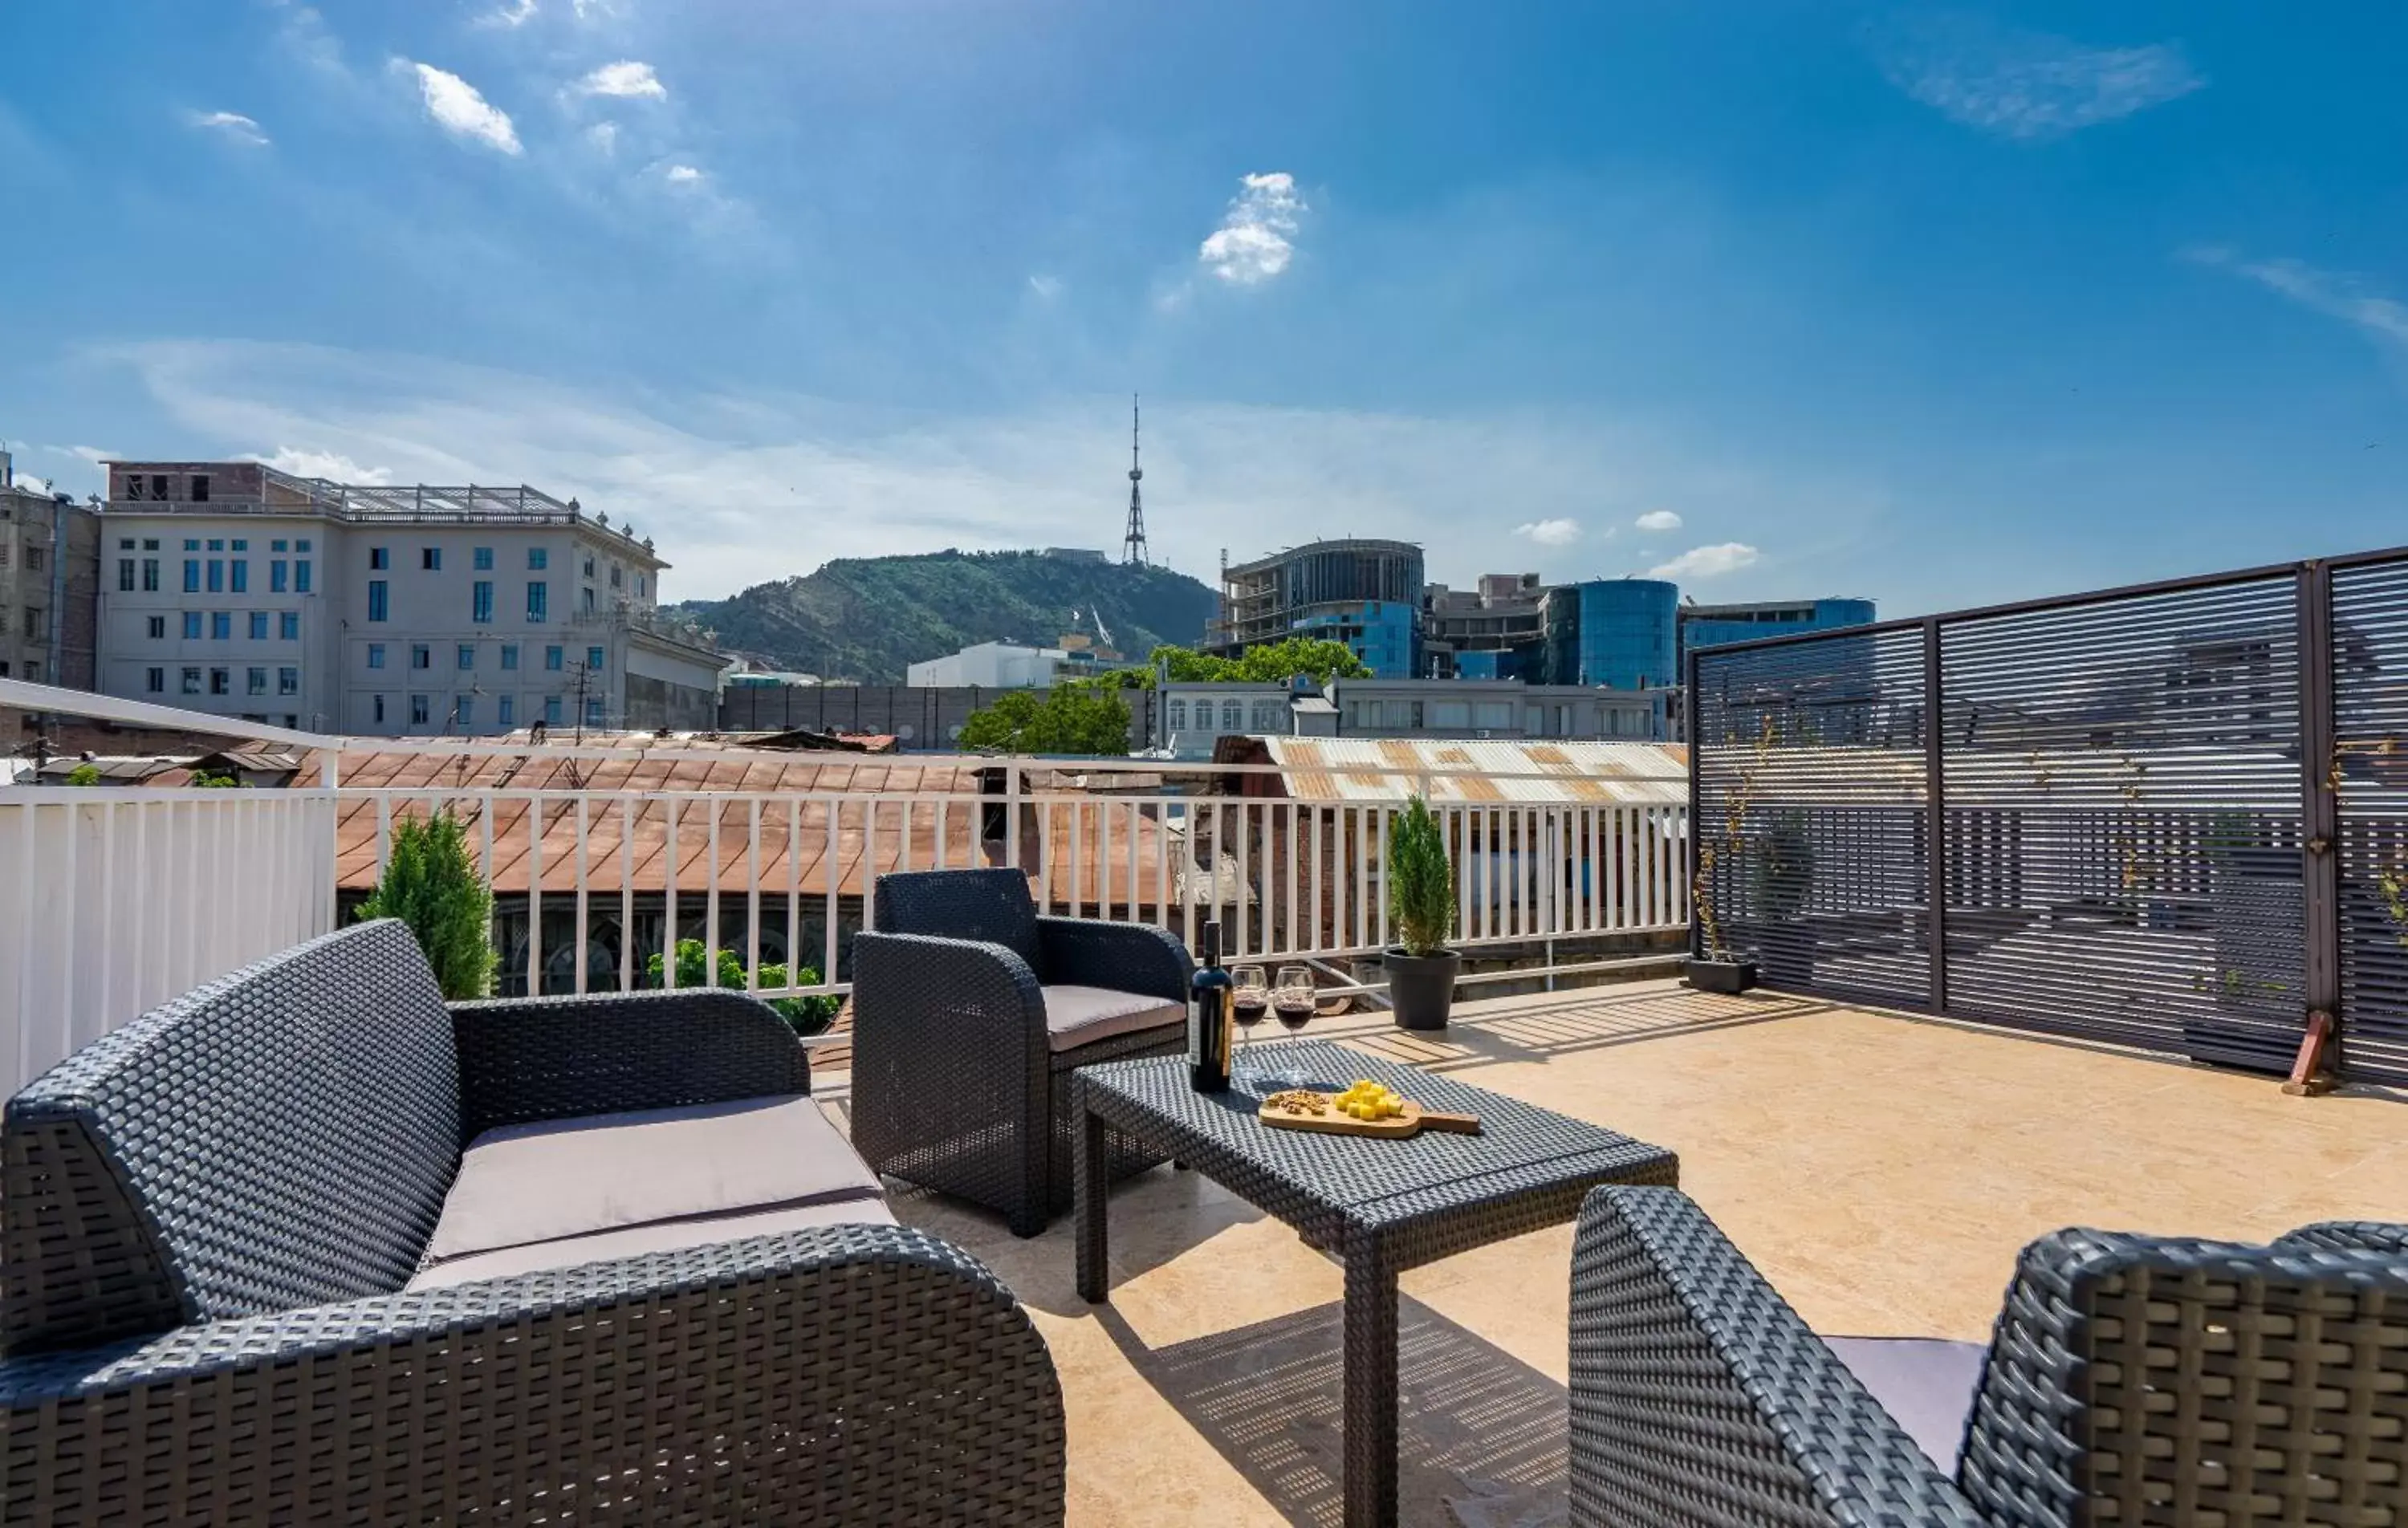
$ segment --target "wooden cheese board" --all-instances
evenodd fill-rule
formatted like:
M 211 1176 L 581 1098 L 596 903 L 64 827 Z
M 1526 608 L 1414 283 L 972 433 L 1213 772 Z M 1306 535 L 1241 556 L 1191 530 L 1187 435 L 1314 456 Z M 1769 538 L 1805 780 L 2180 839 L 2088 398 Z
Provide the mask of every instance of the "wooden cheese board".
M 1308 1132 L 1405 1139 L 1427 1131 L 1477 1135 L 1482 1129 L 1478 1116 L 1427 1110 L 1412 1100 L 1403 1100 L 1401 1114 L 1383 1119 L 1366 1121 L 1342 1113 L 1336 1106 L 1337 1093 L 1318 1093 L 1325 1104 L 1324 1113 L 1292 1112 L 1279 1103 L 1297 1089 L 1267 1097 L 1258 1107 L 1258 1119 L 1267 1126 Z

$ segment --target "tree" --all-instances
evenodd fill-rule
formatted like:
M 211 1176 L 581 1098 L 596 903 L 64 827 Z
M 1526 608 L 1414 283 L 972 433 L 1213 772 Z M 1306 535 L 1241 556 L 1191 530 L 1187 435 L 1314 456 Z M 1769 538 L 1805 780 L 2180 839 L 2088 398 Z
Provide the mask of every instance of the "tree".
M 1386 849 L 1390 922 L 1398 932 L 1398 942 L 1408 954 L 1421 958 L 1441 953 L 1455 930 L 1457 911 L 1455 879 L 1449 863 L 1444 834 L 1424 799 L 1416 797 L 1395 821 Z
M 64 784 L 72 787 L 98 787 L 102 781 L 102 776 L 97 766 L 93 763 L 86 762 L 78 764 L 66 775 Z
M 1070 683 L 1111 688 L 1154 688 L 1161 671 L 1174 683 L 1231 682 L 1281 683 L 1306 675 L 1324 684 L 1334 678 L 1362 678 L 1373 677 L 1370 668 L 1344 643 L 1332 640 L 1290 637 L 1248 649 L 1235 660 L 1175 646 L 1159 646 L 1150 652 L 1146 666 L 1125 668 Z
M 1036 692 L 1021 691 L 1008 693 L 968 718 L 958 739 L 964 749 L 1024 754 L 1119 756 L 1128 752 L 1130 712 L 1126 703 L 1109 691 L 1087 685 L 1057 684 L 1040 701 Z
M 404 818 L 394 824 L 389 858 L 376 890 L 358 910 L 361 919 L 396 918 L 405 923 L 418 941 L 447 1001 L 486 996 L 497 958 L 489 941 L 493 898 L 471 856 L 464 826 L 446 809 L 424 819 Z

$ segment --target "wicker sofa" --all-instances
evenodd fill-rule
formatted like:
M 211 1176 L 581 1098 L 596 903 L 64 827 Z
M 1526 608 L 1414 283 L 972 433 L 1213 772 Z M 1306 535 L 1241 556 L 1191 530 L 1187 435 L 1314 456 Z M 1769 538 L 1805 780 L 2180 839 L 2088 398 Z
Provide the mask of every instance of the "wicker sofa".
M 1104 1061 L 1178 1053 L 1185 1045 L 1185 1005 L 1194 962 L 1178 938 L 1153 927 L 1038 915 L 1025 874 L 1009 868 L 888 874 L 876 882 L 874 929 L 859 932 L 853 945 L 853 1141 L 880 1172 L 980 1204 L 1004 1215 L 1014 1235 L 1033 1236 L 1071 1203 L 1069 1082 L 1079 1067 Z M 1115 1131 L 1108 1137 L 1109 1169 L 1116 1179 L 1163 1161 Z
M 381 921 L 323 936 L 187 995 L 81 1050 L 12 1099 L 0 1130 L 0 1522 L 1058 1523 L 1064 1509 L 1064 1435 L 1059 1385 L 1044 1344 L 1008 1290 L 961 1250 L 893 1222 L 871 1174 L 810 1104 L 804 1050 L 774 1012 L 725 991 L 445 1005 L 408 931 Z
M 1817 1337 L 1693 1202 L 1673 1189 L 1607 1187 L 1586 1200 L 1576 1235 L 1571 1293 L 1571 1521 L 1584 1525 L 2079 1525 L 2401 1524 L 2408 1513 L 2408 1226 L 2344 1222 L 2306 1227 L 2265 1247 L 2067 1230 L 2024 1250 L 1989 1345 Z

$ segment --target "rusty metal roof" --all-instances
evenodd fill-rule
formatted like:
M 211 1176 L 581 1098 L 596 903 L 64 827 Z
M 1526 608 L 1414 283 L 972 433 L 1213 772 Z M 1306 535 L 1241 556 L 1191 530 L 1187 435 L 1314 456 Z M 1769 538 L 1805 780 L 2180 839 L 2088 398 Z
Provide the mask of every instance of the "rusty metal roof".
M 1289 796 L 1308 800 L 1388 801 L 1407 799 L 1419 789 L 1416 775 L 1373 773 L 1377 770 L 1427 771 L 1430 800 L 1443 802 L 1524 802 L 1533 804 L 1679 805 L 1687 802 L 1687 750 L 1675 744 L 1531 740 L 1452 740 L 1295 737 L 1272 735 L 1260 740 L 1282 773 Z

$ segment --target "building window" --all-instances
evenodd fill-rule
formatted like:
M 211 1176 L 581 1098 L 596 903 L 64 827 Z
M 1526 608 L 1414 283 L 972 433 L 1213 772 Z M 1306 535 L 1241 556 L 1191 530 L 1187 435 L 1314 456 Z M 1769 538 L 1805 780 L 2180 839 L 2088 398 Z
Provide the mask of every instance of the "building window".
M 249 637 L 252 640 L 265 640 L 268 634 L 268 613 L 264 611 L 253 611 L 249 614 Z
M 454 696 L 452 724 L 464 730 L 473 724 L 473 696 L 463 694 Z
M 639 574 L 636 579 L 636 593 L 640 597 L 645 595 L 647 592 L 647 580 L 646 576 Z
M 236 593 L 247 593 L 247 559 L 235 559 L 230 562 L 230 592 Z
M 184 611 L 181 617 L 182 636 L 188 640 L 199 640 L 203 634 L 203 615 L 197 611 Z
M 500 667 L 505 671 L 515 671 L 519 666 L 519 647 L 515 644 L 504 644 L 500 650 Z
M 237 538 L 230 541 L 229 549 L 236 552 L 244 552 L 248 550 L 248 539 Z
M 198 667 L 183 667 L 180 674 L 180 686 L 182 694 L 196 695 L 202 692 L 202 670 Z
M 367 587 L 368 598 L 367 621 L 374 622 L 382 622 L 388 620 L 388 584 L 386 580 L 370 580 Z
M 221 641 L 230 640 L 232 633 L 231 612 L 223 611 L 210 612 L 210 639 Z
M 154 593 L 160 591 L 160 560 L 155 558 L 145 558 L 142 564 L 142 591 Z
M 29 545 L 25 550 L 25 567 L 28 572 L 39 573 L 45 569 L 46 550 L 40 546 Z
M 44 634 L 44 612 L 41 608 L 28 607 L 23 613 L 23 635 L 27 641 L 40 640 Z
M 270 592 L 280 593 L 287 592 L 289 583 L 288 564 L 282 560 L 270 560 Z
M 1254 731 L 1268 732 L 1277 730 L 1278 724 L 1277 715 L 1278 707 L 1277 703 L 1269 701 L 1256 701 L 1252 707 Z
M 294 566 L 294 593 L 305 594 L 311 593 L 311 562 L 306 560 L 296 560 Z M 303 548 L 308 545 L 304 541 Z
M 537 581 L 526 584 L 526 620 L 531 623 L 541 623 L 546 621 L 548 608 L 548 583 Z
M 153 666 L 146 669 L 146 692 L 150 693 L 163 693 L 165 690 L 165 668 Z
M 280 554 L 288 551 L 289 545 L 287 540 L 280 538 L 271 540 L 270 545 L 271 551 Z
M 604 723 L 604 702 L 600 696 L 590 696 L 586 699 L 584 726 L 591 728 L 600 728 Z
M 210 538 L 207 543 L 207 550 L 213 552 L 219 552 L 225 550 L 225 544 L 222 538 Z
M 472 562 L 474 569 L 478 571 L 490 571 L 494 567 L 494 550 L 490 547 L 477 547 L 472 550 Z
M 165 617 L 155 615 L 147 618 L 147 635 L 150 640 L 165 640 Z
M 1187 703 L 1182 699 L 1172 699 L 1167 705 L 1167 726 L 1168 731 L 1175 733 L 1185 730 L 1187 726 Z
M 588 579 L 595 578 L 596 565 L 595 557 L 589 553 L 583 558 L 582 566 L 582 577 Z
M 119 559 L 118 567 L 118 588 L 120 592 L 134 592 L 136 588 L 136 560 L 131 558 Z
M 1242 730 L 1243 723 L 1241 704 L 1234 699 L 1225 700 L 1221 707 L 1221 732 L 1234 734 Z
M 439 571 L 441 567 L 441 552 L 439 548 L 434 547 L 422 548 L 422 571 Z
M 381 694 L 372 695 L 372 715 L 374 723 L 381 725 L 386 721 L 385 696 Z
M 188 552 L 194 552 L 200 550 L 201 547 L 199 540 L 188 538 L 183 541 L 182 550 Z
M 431 713 L 430 697 L 423 693 L 410 695 L 410 721 L 412 725 L 424 725 L 429 722 Z
M 223 696 L 230 693 L 230 669 L 223 667 L 213 667 L 209 669 L 208 683 L 208 693 L 214 696 Z
M 151 496 L 154 500 L 165 501 L 169 498 L 168 476 L 162 474 L 154 474 L 150 476 Z
M 382 669 L 385 665 L 385 645 L 380 643 L 371 643 L 366 645 L 366 666 L 370 669 Z
M 289 641 L 298 640 L 300 635 L 300 623 L 298 611 L 280 612 L 280 635 L 281 639 Z
M 583 613 L 590 616 L 595 613 L 596 607 L 595 592 L 591 586 L 585 586 L 580 589 L 581 598 L 581 607 Z
M 148 551 L 156 551 L 161 550 L 161 541 L 157 538 L 146 538 L 142 544 L 142 550 Z
M 589 670 L 598 672 L 603 670 L 606 665 L 605 652 L 603 647 L 596 646 L 588 648 L 586 662 Z
M 610 568 L 609 577 L 610 587 L 614 589 L 623 589 L 624 570 L 622 565 L 614 563 Z
M 39 660 L 25 660 L 23 666 L 24 671 L 22 677 L 25 682 L 32 683 L 41 682 L 43 675 L 42 667 Z
M 305 538 L 294 541 L 294 551 L 305 554 L 311 551 L 312 544 L 309 539 Z
M 547 646 L 545 650 L 545 667 L 547 671 L 559 672 L 564 670 L 564 649 L 559 646 Z
M 431 670 L 431 648 L 426 644 L 412 644 L 410 648 L 410 666 L 412 670 Z
M 472 586 L 472 623 L 489 623 L 493 621 L 494 594 L 494 586 L 491 580 L 478 580 Z
M 120 550 L 136 550 L 136 541 L 131 537 L 120 539 Z
M 389 570 L 389 549 L 381 547 L 372 547 L 369 550 L 369 566 L 372 571 Z
M 206 570 L 207 574 L 206 582 L 208 593 L 216 593 L 223 592 L 224 571 L 222 559 L 211 558 L 207 560 Z
M 183 563 L 183 591 L 188 593 L 198 593 L 201 587 L 200 562 L 195 559 L 186 559 Z
M 280 666 L 278 670 L 278 693 L 281 695 L 291 695 L 298 693 L 298 668 L 294 666 Z
M 545 696 L 543 709 L 543 721 L 547 726 L 557 726 L 562 721 L 563 707 L 562 697 L 558 695 Z
M 513 726 L 515 722 L 515 696 L 505 693 L 497 698 L 497 724 L 506 729 Z
M 456 651 L 456 666 L 463 671 L 473 670 L 476 664 L 476 647 L 472 644 L 458 644 Z
M 266 668 L 254 666 L 247 669 L 247 694 L 263 695 L 266 693 Z
M 548 549 L 541 547 L 532 547 L 528 549 L 526 565 L 529 570 L 548 570 Z
M 207 475 L 194 475 L 190 479 L 191 490 L 190 497 L 193 502 L 208 502 L 210 495 L 210 478 Z

